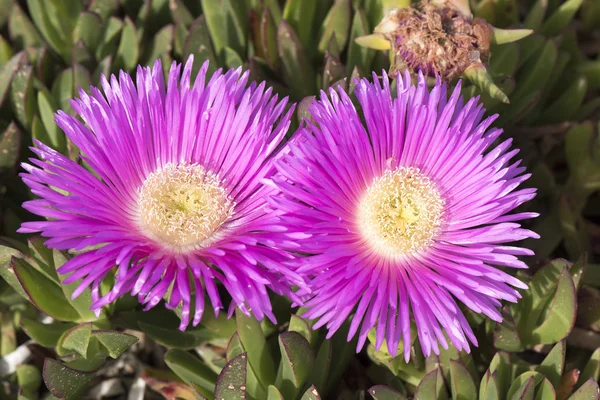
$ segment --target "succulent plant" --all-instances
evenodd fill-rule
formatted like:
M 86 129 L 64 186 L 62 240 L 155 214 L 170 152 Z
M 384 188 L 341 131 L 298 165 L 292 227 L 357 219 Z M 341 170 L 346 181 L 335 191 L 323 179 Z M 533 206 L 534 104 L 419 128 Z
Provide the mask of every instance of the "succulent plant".
M 600 269 L 597 258 L 600 251 L 600 47 L 600 6 L 597 0 L 454 0 L 420 3 L 403 0 L 0 0 L 0 352 L 5 363 L 0 366 L 0 399 L 102 398 L 108 393 L 133 399 L 149 398 L 350 399 L 568 399 L 597 399 L 600 374 Z M 98 316 L 89 311 L 90 293 L 71 299 L 74 286 L 63 284 L 55 269 L 73 255 L 46 249 L 42 239 L 15 233 L 21 223 L 33 217 L 19 205 L 32 197 L 18 177 L 20 163 L 33 155 L 28 148 L 36 138 L 85 166 L 76 147 L 53 122 L 58 109 L 74 114 L 69 99 L 99 82 L 100 74 L 134 73 L 137 64 L 148 65 L 159 57 L 166 72 L 172 60 L 182 60 L 193 54 L 197 60 L 210 60 L 210 69 L 239 67 L 250 70 L 252 80 L 264 80 L 279 93 L 299 102 L 296 126 L 307 114 L 307 106 L 318 91 L 337 84 L 352 92 L 354 77 L 420 65 L 423 59 L 398 58 L 398 41 L 390 42 L 400 20 L 451 9 L 453 21 L 468 24 L 466 41 L 473 47 L 458 69 L 447 70 L 441 77 L 454 83 L 459 76 L 467 79 L 463 88 L 465 96 L 480 96 L 489 113 L 500 113 L 498 123 L 518 145 L 533 175 L 527 184 L 538 188 L 539 196 L 528 207 L 542 214 L 531 228 L 543 238 L 523 244 L 537 253 L 530 271 L 520 272 L 518 278 L 530 284 L 519 304 L 504 307 L 504 323 L 497 324 L 465 311 L 481 343 L 471 355 L 450 350 L 437 357 L 422 358 L 418 341 L 412 342 L 411 363 L 370 346 L 357 357 L 342 331 L 329 340 L 297 311 L 292 315 L 289 303 L 279 297 L 272 300 L 279 325 L 238 314 L 233 318 L 206 316 L 200 325 L 182 332 L 177 329 L 180 310 L 156 309 L 145 313 L 126 295 L 110 305 Z M 426 47 L 421 55 L 440 50 Z

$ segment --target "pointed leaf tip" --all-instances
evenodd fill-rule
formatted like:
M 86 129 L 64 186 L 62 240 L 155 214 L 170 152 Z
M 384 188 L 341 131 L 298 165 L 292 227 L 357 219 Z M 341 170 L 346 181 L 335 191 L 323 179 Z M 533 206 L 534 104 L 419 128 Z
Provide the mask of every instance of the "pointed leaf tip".
M 524 38 L 530 35 L 534 32 L 532 29 L 514 29 L 510 30 L 493 27 L 492 28 L 491 43 L 499 45 L 514 42 Z
M 358 45 L 369 48 L 377 50 L 390 50 L 391 46 L 390 42 L 386 39 L 376 34 L 370 34 L 372 35 L 361 36 L 356 38 L 355 41 Z
M 481 63 L 477 63 L 467 68 L 463 73 L 463 75 L 484 92 L 488 93 L 493 98 L 508 104 L 510 103 L 508 96 L 494 83 L 489 73 Z

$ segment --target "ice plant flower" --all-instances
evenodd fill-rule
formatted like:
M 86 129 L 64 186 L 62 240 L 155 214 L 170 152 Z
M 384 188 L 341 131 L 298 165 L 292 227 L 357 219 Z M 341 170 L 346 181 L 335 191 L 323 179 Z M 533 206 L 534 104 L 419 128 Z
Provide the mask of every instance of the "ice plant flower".
M 389 353 L 395 356 L 402 339 L 406 361 L 410 358 L 412 318 L 424 354 L 439 353 L 440 346 L 448 348 L 447 337 L 456 348 L 468 351 L 477 341 L 458 303 L 497 321 L 503 319 L 498 309 L 503 299 L 514 303 L 521 297 L 516 289 L 528 287 L 498 267 L 527 268 L 516 256 L 533 254 L 530 250 L 505 244 L 538 235 L 521 227 L 517 221 L 538 216 L 530 212 L 510 213 L 516 207 L 535 196 L 535 189 L 515 189 L 529 177 L 518 161 L 510 161 L 519 150 L 510 150 L 511 139 L 492 147 L 503 131 L 490 127 L 496 116 L 483 119 L 484 109 L 475 97 L 464 104 L 460 94 L 460 82 L 448 99 L 446 85 L 439 82 L 429 92 L 424 76 L 419 73 L 417 85 L 412 85 L 409 72 L 397 79 L 397 95 L 393 95 L 387 74 L 380 83 L 374 73 L 374 84 L 365 79 L 356 82 L 355 92 L 362 110 L 358 112 L 347 94 L 340 88 L 324 93 L 310 108 L 312 118 L 301 127 L 289 145 L 289 152 L 277 161 L 278 174 L 272 180 L 283 192 L 272 200 L 285 214 L 282 219 L 290 231 L 305 234 L 298 244 L 307 255 L 298 271 L 310 276 L 311 298 L 305 302 L 306 316 L 318 320 L 314 327 L 327 326 L 330 337 L 352 313 L 348 340 L 359 333 L 357 352 L 362 348 L 370 330 L 374 329 L 377 350 L 386 342 Z
M 170 309 L 182 305 L 181 329 L 200 322 L 205 308 L 205 292 L 216 314 L 223 306 L 216 287 L 219 281 L 232 297 L 230 313 L 237 307 L 248 314 L 249 308 L 259 320 L 265 316 L 274 320 L 267 289 L 296 298 L 290 289 L 292 285 L 304 286 L 301 276 L 285 265 L 292 257 L 278 245 L 287 240 L 276 210 L 271 210 L 265 198 L 278 191 L 262 182 L 274 173 L 274 161 L 280 154 L 280 144 L 289 126 L 293 107 L 286 111 L 287 98 L 280 101 L 264 83 L 248 85 L 248 73 L 240 70 L 218 71 L 206 83 L 208 63 L 204 63 L 194 81 L 191 76 L 193 61 L 191 57 L 184 66 L 173 63 L 165 85 L 159 60 L 151 68 L 137 67 L 136 84 L 128 74 L 121 72 L 119 78 L 100 79 L 104 93 L 93 87 L 90 95 L 80 90 L 80 98 L 71 103 L 83 122 L 59 110 L 55 122 L 78 147 L 92 172 L 39 142 L 31 149 L 40 158 L 23 165 L 22 179 L 40 199 L 25 202 L 24 208 L 49 220 L 23 223 L 20 233 L 42 232 L 48 247 L 63 250 L 86 251 L 73 257 L 57 271 L 63 274 L 70 273 L 65 282 L 72 283 L 81 280 L 74 297 L 91 287 L 92 309 L 98 310 L 126 292 L 136 296 L 149 309 L 166 296 Z M 115 267 L 115 284 L 107 295 L 99 292 L 100 282 Z

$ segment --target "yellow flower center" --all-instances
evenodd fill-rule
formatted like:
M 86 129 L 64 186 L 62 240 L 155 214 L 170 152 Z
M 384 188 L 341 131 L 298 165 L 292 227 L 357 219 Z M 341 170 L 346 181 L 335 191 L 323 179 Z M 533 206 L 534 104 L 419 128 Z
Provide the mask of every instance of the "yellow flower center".
M 420 251 L 429 246 L 439 231 L 442 220 L 444 202 L 432 181 L 417 168 L 399 167 L 392 171 L 388 170 L 380 177 L 376 179 L 367 190 L 358 207 L 358 225 L 361 233 L 366 240 L 380 254 L 393 257 L 399 256 Z
M 217 229 L 233 214 L 234 204 L 230 198 L 216 175 L 197 164 L 177 164 L 170 163 L 150 174 L 143 183 L 138 195 L 139 224 L 144 234 L 168 250 L 177 253 L 183 253 L 202 247 L 211 242 Z

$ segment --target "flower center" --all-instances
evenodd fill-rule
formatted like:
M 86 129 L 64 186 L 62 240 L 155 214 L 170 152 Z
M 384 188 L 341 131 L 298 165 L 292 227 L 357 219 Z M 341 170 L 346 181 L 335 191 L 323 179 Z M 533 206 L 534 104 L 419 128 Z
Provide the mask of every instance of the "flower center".
M 439 231 L 441 223 L 444 202 L 432 181 L 417 168 L 399 167 L 392 171 L 388 170 L 380 177 L 376 179 L 367 190 L 358 208 L 358 224 L 360 231 L 365 238 L 378 252 L 387 256 L 400 256 L 405 254 L 419 251 L 429 246 Z
M 144 234 L 170 251 L 181 253 L 200 248 L 208 242 L 216 231 L 233 213 L 234 204 L 230 198 L 216 175 L 197 164 L 178 164 L 168 163 L 162 168 L 150 174 L 144 182 L 139 192 L 138 202 L 139 216 L 139 223 Z

